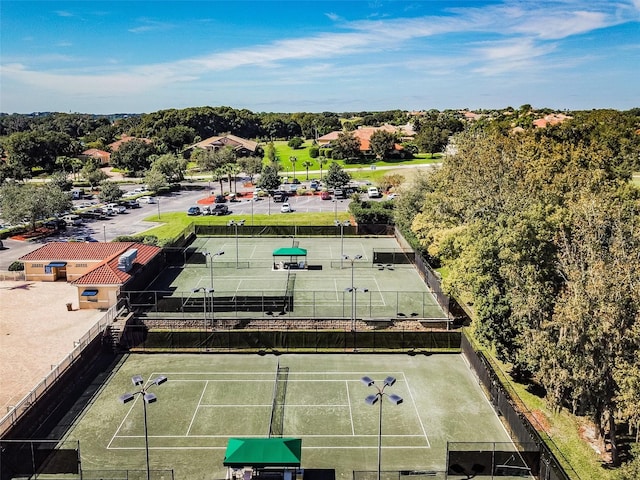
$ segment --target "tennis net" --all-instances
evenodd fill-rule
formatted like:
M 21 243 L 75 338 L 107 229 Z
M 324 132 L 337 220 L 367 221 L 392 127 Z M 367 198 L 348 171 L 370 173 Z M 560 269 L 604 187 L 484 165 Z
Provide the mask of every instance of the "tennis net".
M 281 367 L 278 360 L 277 366 L 272 405 L 271 417 L 270 422 L 269 437 L 283 437 L 284 411 L 289 367 Z

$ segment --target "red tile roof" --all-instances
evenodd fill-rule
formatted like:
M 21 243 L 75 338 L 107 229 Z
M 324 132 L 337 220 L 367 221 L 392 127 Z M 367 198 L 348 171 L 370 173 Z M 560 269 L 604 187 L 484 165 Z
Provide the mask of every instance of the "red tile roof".
M 94 242 L 87 243 L 79 242 L 51 242 L 23 256 L 18 260 L 27 261 L 99 261 L 100 263 L 88 272 L 71 283 L 86 285 L 116 285 L 126 283 L 136 271 L 161 252 L 161 248 L 134 242 L 112 242 L 108 243 Z M 118 270 L 118 260 L 120 255 L 133 248 L 139 250 L 132 268 L 128 273 Z
M 140 138 L 131 136 L 124 134 L 123 134 L 120 139 L 108 145 L 110 147 L 112 152 L 116 152 L 120 147 L 123 143 L 133 140 L 139 140 L 149 144 L 153 142 L 149 139 L 145 138 Z
M 19 258 L 22 261 L 38 261 L 57 260 L 61 261 L 92 260 L 103 260 L 119 254 L 136 244 L 135 242 L 110 242 L 106 243 L 98 242 L 50 242 Z
M 130 271 L 125 272 L 118 269 L 118 265 L 120 254 L 106 260 L 96 267 L 71 283 L 75 285 L 115 285 L 124 284 L 141 268 L 153 258 L 160 253 L 161 249 L 158 247 L 137 243 L 135 243 L 121 253 L 132 248 L 137 249 L 137 255 Z

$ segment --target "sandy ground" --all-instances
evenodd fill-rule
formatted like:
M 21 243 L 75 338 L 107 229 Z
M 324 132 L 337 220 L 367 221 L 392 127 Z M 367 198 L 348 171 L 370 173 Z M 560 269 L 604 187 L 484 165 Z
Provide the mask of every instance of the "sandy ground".
M 0 281 L 0 417 L 4 416 L 10 407 L 21 399 L 73 350 L 75 341 L 79 340 L 105 313 L 98 310 L 78 310 L 77 288 L 63 282 L 54 282 Z M 66 303 L 72 303 L 73 312 L 67 310 Z

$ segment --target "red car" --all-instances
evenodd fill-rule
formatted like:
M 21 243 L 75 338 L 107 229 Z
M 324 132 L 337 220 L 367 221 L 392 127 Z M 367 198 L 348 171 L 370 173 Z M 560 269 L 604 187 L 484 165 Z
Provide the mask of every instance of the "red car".
M 320 196 L 322 200 L 331 200 L 331 198 L 332 198 L 330 193 L 326 191 L 322 191 L 324 192 L 321 192 Z

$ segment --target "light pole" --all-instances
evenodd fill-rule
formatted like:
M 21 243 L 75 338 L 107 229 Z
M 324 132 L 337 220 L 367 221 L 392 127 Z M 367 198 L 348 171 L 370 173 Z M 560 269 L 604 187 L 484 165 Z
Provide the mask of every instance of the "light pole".
M 161 217 L 160 212 L 160 201 L 158 197 L 156 197 L 157 203 L 158 219 L 159 221 Z
M 214 312 L 214 284 L 213 263 L 214 257 L 223 255 L 225 251 L 219 251 L 215 253 L 211 252 L 204 252 L 205 257 L 209 257 L 210 283 L 210 287 L 208 291 L 211 293 L 211 297 L 212 303 L 211 307 L 212 319 L 212 326 L 213 328 Z
M 197 293 L 201 291 L 204 293 L 203 306 L 203 312 L 204 328 L 206 329 L 207 320 L 206 309 L 207 298 L 206 292 L 207 294 L 207 290 L 205 287 L 202 287 L 193 289 L 192 290 L 193 293 Z
M 378 441 L 378 456 L 377 479 L 381 480 L 381 449 L 382 427 L 382 397 L 386 396 L 393 405 L 400 405 L 403 401 L 402 397 L 396 394 L 389 394 L 385 393 L 385 388 L 395 385 L 396 377 L 388 376 L 383 382 L 383 387 L 378 387 L 370 377 L 366 376 L 361 378 L 361 382 L 368 387 L 373 386 L 377 389 L 377 393 L 369 395 L 365 398 L 365 403 L 372 406 L 379 401 L 379 418 Z
M 143 416 L 145 441 L 146 463 L 146 479 L 150 480 L 149 444 L 148 441 L 147 413 L 147 405 L 157 401 L 156 395 L 147 391 L 150 386 L 157 385 L 161 385 L 167 381 L 167 376 L 160 376 L 152 380 L 150 384 L 133 393 L 125 393 L 118 398 L 123 405 L 135 399 L 136 395 L 143 395 Z M 133 385 L 137 387 L 143 385 L 144 381 L 141 375 L 136 375 L 131 378 Z
M 239 226 L 243 226 L 245 221 L 244 219 L 240 220 L 236 220 L 238 221 L 230 220 L 227 224 L 227 226 L 234 226 L 235 228 L 236 251 L 236 269 L 240 268 L 239 267 L 239 256 L 238 235 L 238 228 Z
M 356 255 L 352 257 L 347 255 L 343 255 L 341 259 L 350 261 L 351 265 L 351 287 L 344 290 L 352 294 L 351 311 L 351 325 L 352 331 L 355 330 L 355 300 L 356 288 L 354 285 L 354 262 L 362 258 L 362 255 Z
M 341 248 L 341 270 L 343 267 L 344 253 L 343 230 L 345 226 L 351 226 L 350 221 L 346 220 L 340 223 L 337 219 L 333 221 L 335 226 L 340 228 Z

